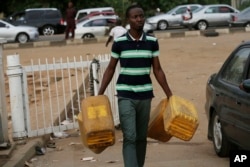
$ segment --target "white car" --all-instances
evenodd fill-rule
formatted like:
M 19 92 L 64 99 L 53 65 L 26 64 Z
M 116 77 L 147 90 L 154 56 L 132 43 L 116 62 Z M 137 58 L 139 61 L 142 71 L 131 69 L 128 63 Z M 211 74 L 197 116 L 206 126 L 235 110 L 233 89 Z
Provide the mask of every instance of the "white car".
M 95 16 L 97 17 L 93 17 L 89 18 L 77 23 L 76 25 L 75 34 L 75 39 L 87 39 L 91 38 L 102 37 L 107 36 L 111 27 L 114 26 L 117 19 L 117 16 Z
M 187 7 L 189 6 L 191 10 L 192 11 L 196 10 L 196 9 L 201 7 L 201 5 L 197 4 L 189 4 L 187 5 L 181 5 L 177 6 L 166 13 L 157 15 L 155 16 L 149 17 L 147 20 L 148 23 L 153 25 L 156 29 L 161 30 L 165 30 L 171 27 L 181 27 L 182 25 L 182 16 L 186 11 Z
M 144 32 L 149 33 L 153 33 L 154 29 L 155 31 L 156 29 L 153 25 L 146 22 L 145 21 L 144 26 L 143 28 Z M 130 29 L 130 25 L 128 23 L 125 28 L 128 30 Z
M 39 37 L 39 33 L 37 28 L 36 27 L 26 26 L 15 26 L 2 20 L 0 20 L 0 38 L 5 40 L 8 42 L 13 42 L 26 43 L 29 41 L 33 41 L 38 39 Z

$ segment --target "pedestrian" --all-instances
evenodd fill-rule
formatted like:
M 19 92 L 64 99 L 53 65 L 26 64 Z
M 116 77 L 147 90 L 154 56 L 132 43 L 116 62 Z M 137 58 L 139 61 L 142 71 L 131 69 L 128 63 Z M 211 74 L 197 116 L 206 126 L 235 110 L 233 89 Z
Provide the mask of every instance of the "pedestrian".
M 109 34 L 109 36 L 108 41 L 107 39 L 105 46 L 106 44 L 106 48 L 110 42 L 118 37 L 119 37 L 126 33 L 127 31 L 122 25 L 122 21 L 119 19 L 117 19 L 116 22 L 116 26 L 114 26 L 111 30 Z
M 69 35 L 71 32 L 71 36 L 70 38 L 74 39 L 75 31 L 76 23 L 75 25 L 75 20 L 76 12 L 77 12 L 73 4 L 73 2 L 69 1 L 68 4 L 68 8 L 66 10 L 66 24 L 67 22 L 65 33 L 65 38 L 66 40 L 69 39 Z
M 186 11 L 183 15 L 183 20 L 188 21 L 188 29 L 191 30 L 192 30 L 192 26 L 190 22 L 190 20 L 191 20 L 193 16 L 190 6 L 187 6 Z
M 154 75 L 168 98 L 172 97 L 172 93 L 167 82 L 166 77 L 160 64 L 159 57 L 159 50 L 158 39 L 143 32 L 143 28 L 145 21 L 144 10 L 138 5 L 131 5 L 126 10 L 126 18 L 130 26 L 130 28 L 126 34 L 114 40 L 111 51 L 111 56 L 109 64 L 104 73 L 101 85 L 98 94 L 100 95 L 104 94 L 106 88 L 109 84 L 114 74 L 118 60 L 120 63 L 120 73 L 116 85 L 117 96 L 118 98 L 119 116 L 121 128 L 123 135 L 123 158 L 125 167 L 143 167 L 146 155 L 147 139 L 148 123 L 150 118 L 151 102 L 154 96 L 153 91 L 152 82 L 150 77 L 151 69 L 152 67 Z

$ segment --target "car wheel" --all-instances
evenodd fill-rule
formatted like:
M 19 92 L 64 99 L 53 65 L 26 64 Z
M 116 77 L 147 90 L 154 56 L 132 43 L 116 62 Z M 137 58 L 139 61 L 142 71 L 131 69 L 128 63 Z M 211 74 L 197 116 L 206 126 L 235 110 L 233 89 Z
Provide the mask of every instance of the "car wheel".
M 227 157 L 231 148 L 231 144 L 230 143 L 227 139 L 223 132 L 221 125 L 220 119 L 216 112 L 215 111 L 212 117 L 212 139 L 214 148 L 217 155 L 221 157 Z
M 16 40 L 17 42 L 22 43 L 27 43 L 29 39 L 29 36 L 28 35 L 24 33 L 21 33 L 17 35 Z
M 83 39 L 90 39 L 94 38 L 94 35 L 92 34 L 84 34 L 82 38 Z
M 48 26 L 44 26 L 42 29 L 42 34 L 45 36 L 50 36 L 55 34 L 55 28 L 52 26 L 46 25 Z
M 163 21 L 159 21 L 157 27 L 159 30 L 166 30 L 168 27 L 168 23 L 167 22 L 162 20 Z
M 199 21 L 197 24 L 197 29 L 200 30 L 206 30 L 208 26 L 207 22 L 205 21 Z

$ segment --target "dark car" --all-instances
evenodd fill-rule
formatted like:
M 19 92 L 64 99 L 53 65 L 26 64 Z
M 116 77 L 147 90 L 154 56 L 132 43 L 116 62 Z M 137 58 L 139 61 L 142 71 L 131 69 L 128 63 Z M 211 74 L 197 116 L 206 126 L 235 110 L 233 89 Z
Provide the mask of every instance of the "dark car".
M 208 139 L 213 141 L 214 149 L 217 155 L 221 157 L 228 157 L 231 150 L 238 149 L 250 150 L 250 88 L 246 86 L 249 82 L 250 74 L 250 41 L 240 44 L 230 55 L 224 63 L 218 73 L 212 74 L 208 80 L 206 87 L 206 100 L 205 107 L 206 113 L 208 120 Z M 244 81 L 245 90 L 242 90 L 240 87 Z
M 53 8 L 34 8 L 30 9 L 27 9 L 23 11 L 17 12 L 6 18 L 5 21 L 9 22 L 14 25 L 27 25 L 37 27 L 39 31 L 39 34 L 48 36 L 49 35 L 64 33 L 65 29 L 64 21 L 61 13 L 59 9 Z
M 250 7 L 247 8 L 243 10 L 239 13 L 235 14 L 232 14 L 230 19 L 229 22 L 229 26 L 232 27 L 250 27 Z

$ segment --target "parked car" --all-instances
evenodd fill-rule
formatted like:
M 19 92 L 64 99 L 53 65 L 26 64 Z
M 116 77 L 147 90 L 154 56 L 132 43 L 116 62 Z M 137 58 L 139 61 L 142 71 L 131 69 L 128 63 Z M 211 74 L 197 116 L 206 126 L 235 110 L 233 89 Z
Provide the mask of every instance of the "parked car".
M 15 26 L 9 23 L 2 20 L 0 20 L 0 37 L 1 39 L 5 39 L 8 42 L 14 42 L 25 43 L 29 41 L 34 41 L 38 39 L 39 38 L 39 34 L 37 29 L 36 27 L 26 26 Z
M 75 35 L 75 39 L 83 39 L 94 38 L 102 36 L 102 37 L 108 35 L 109 29 L 116 24 L 117 16 L 96 16 L 87 19 L 76 24 Z
M 99 16 L 116 16 L 115 12 L 93 12 L 89 14 L 77 20 L 76 19 L 76 23 L 81 22 L 88 19 L 92 17 Z
M 149 33 L 154 33 L 152 32 L 156 30 L 154 26 L 153 25 L 146 22 L 145 23 L 143 28 L 144 32 Z M 130 29 L 130 25 L 128 24 L 124 27 L 128 30 Z
M 228 28 L 229 24 L 228 21 L 233 13 L 239 13 L 239 10 L 236 9 L 229 5 L 223 4 L 212 4 L 210 5 L 206 5 L 198 9 L 193 12 L 193 16 L 191 20 L 183 20 L 183 24 L 185 27 L 189 27 L 190 26 L 198 30 L 205 30 L 209 27 L 216 27 L 227 26 Z
M 64 21 L 61 13 L 59 9 L 53 8 L 30 8 L 32 9 L 27 9 L 23 11 L 17 12 L 4 19 L 8 22 L 14 25 L 27 25 L 37 27 L 41 35 L 47 35 L 45 36 L 51 35 L 64 33 L 65 29 Z
M 148 18 L 147 21 L 148 23 L 153 25 L 156 29 L 161 30 L 165 30 L 171 27 L 178 27 L 182 26 L 182 15 L 186 12 L 187 6 L 190 6 L 191 11 L 197 10 L 196 9 L 201 7 L 201 5 L 197 4 L 189 4 L 187 5 L 181 5 L 177 6 L 166 13 L 165 14 L 161 14 L 154 16 Z
M 78 10 L 75 18 L 76 21 L 90 14 L 98 12 L 111 12 L 115 13 L 114 8 L 112 7 L 100 7 L 98 8 L 90 8 Z
M 232 27 L 250 27 L 250 7 L 249 7 L 247 8 L 246 8 L 239 13 L 237 13 L 231 14 L 231 17 L 229 21 L 229 26 Z
M 206 85 L 206 96 L 205 109 L 208 120 L 208 133 L 207 135 L 209 140 L 212 140 L 214 149 L 218 156 L 223 157 L 228 156 L 230 151 L 238 148 L 246 150 L 250 150 L 250 91 L 249 85 L 250 71 L 250 41 L 242 43 L 232 52 L 224 63 L 220 70 L 216 73 L 210 76 Z M 240 89 L 242 82 L 248 82 L 248 86 L 249 87 L 245 86 L 245 90 Z

